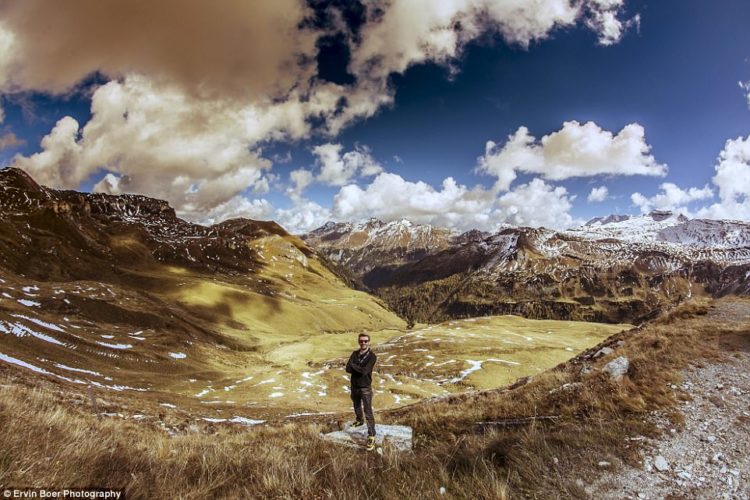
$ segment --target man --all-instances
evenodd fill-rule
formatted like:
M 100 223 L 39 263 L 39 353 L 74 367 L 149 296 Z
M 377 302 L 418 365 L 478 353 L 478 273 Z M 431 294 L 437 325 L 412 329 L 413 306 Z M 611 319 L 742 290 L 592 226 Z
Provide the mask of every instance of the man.
M 351 397 L 354 407 L 356 419 L 353 426 L 360 426 L 364 424 L 363 411 L 367 422 L 368 430 L 367 451 L 374 450 L 376 436 L 374 417 L 372 409 L 372 371 L 377 359 L 376 355 L 370 350 L 370 338 L 368 334 L 362 333 L 358 337 L 359 349 L 352 352 L 346 366 L 346 372 L 351 374 Z

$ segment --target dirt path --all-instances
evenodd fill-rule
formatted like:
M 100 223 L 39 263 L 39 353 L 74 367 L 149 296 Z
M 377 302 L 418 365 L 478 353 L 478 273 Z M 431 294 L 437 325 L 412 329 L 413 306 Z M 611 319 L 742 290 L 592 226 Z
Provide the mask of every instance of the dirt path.
M 684 416 L 684 427 L 677 429 L 660 413 L 651 415 L 657 425 L 665 431 L 661 438 L 654 440 L 632 435 L 632 441 L 644 441 L 641 468 L 634 468 L 624 465 L 604 474 L 592 483 L 585 486 L 586 492 L 593 498 L 635 498 L 640 499 L 675 498 L 750 499 L 750 332 L 746 331 L 723 339 L 721 345 L 727 351 L 728 359 L 726 363 L 711 363 L 685 370 L 682 383 L 670 387 L 682 396 L 679 410 Z M 719 323 L 741 324 L 750 322 L 750 305 L 746 302 L 725 302 L 712 309 L 708 318 Z

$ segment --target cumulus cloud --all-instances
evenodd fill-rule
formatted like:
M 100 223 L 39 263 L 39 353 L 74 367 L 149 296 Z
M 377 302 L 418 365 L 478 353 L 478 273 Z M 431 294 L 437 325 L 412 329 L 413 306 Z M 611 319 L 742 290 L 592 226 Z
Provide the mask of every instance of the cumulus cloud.
M 216 3 L 199 0 L 131 0 L 127 2 L 103 2 L 96 0 L 71 0 L 63 3 L 40 0 L 27 0 L 22 2 L 2 2 L 0 10 L 0 88 L 36 89 L 58 93 L 70 89 L 95 70 L 114 78 L 135 73 L 149 76 L 156 81 L 166 81 L 178 85 L 189 93 L 213 97 L 281 96 L 312 74 L 311 60 L 315 54 L 315 33 L 298 28 L 310 12 L 301 0 L 281 0 L 249 3 L 243 0 L 226 0 Z
M 273 218 L 274 213 L 274 209 L 270 202 L 264 199 L 249 199 L 246 197 L 238 195 L 202 214 L 197 220 L 206 225 L 214 224 L 228 219 L 242 217 L 257 220 L 269 220 Z
M 739 202 L 743 201 L 750 202 L 750 148 L 750 135 L 745 138 L 740 137 L 727 141 L 718 158 L 719 162 L 715 168 L 716 174 L 711 180 L 719 189 L 719 195 L 722 201 Z
M 120 195 L 127 192 L 127 186 L 131 180 L 127 177 L 123 180 L 123 176 L 118 176 L 108 172 L 100 181 L 93 186 L 92 191 L 96 193 L 100 193 L 114 195 Z M 123 181 L 123 186 L 121 186 L 121 181 Z
M 320 172 L 315 180 L 329 185 L 340 186 L 346 185 L 353 176 L 372 176 L 384 171 L 379 163 L 372 157 L 369 149 L 365 146 L 356 146 L 355 150 L 341 154 L 342 145 L 329 143 L 317 146 L 313 149 L 313 153 L 317 158 L 317 162 L 320 167 Z
M 266 173 L 253 184 L 252 192 L 257 195 L 261 195 L 269 193 L 271 190 L 271 185 L 279 181 L 279 176 L 276 174 L 270 173 Z
M 303 0 L 266 1 L 249 4 L 244 0 L 225 0 L 218 4 L 197 0 L 163 0 L 157 3 L 146 0 L 108 3 L 95 0 L 71 0 L 63 3 L 40 0 L 1 3 L 0 10 L 0 67 L 4 87 L 29 88 L 54 92 L 66 91 L 95 70 L 114 78 L 137 73 L 180 84 L 190 92 L 213 96 L 282 95 L 312 74 L 318 33 L 303 21 L 313 15 Z M 428 60 L 443 62 L 456 57 L 467 42 L 489 30 L 499 32 L 507 41 L 524 46 L 548 36 L 553 29 L 572 25 L 581 18 L 606 42 L 618 39 L 622 30 L 621 13 L 625 0 L 444 0 L 438 3 L 431 0 L 374 0 L 367 3 L 367 18 L 357 37 L 351 37 L 353 74 L 381 80 L 392 72 L 403 72 L 408 66 Z
M 497 230 L 502 224 L 527 225 L 544 225 L 548 227 L 561 228 L 570 226 L 573 220 L 569 213 L 574 196 L 569 196 L 565 188 L 550 186 L 540 179 L 534 179 L 530 183 L 519 186 L 498 198 L 496 191 L 484 189 L 480 186 L 471 189 L 457 183 L 450 177 L 445 179 L 439 189 L 420 181 L 412 183 L 393 173 L 381 173 L 364 189 L 356 185 L 344 186 L 335 197 L 331 216 L 340 220 L 362 220 L 373 217 L 388 221 L 406 218 L 414 222 L 452 228 L 463 231 L 474 228 L 491 231 Z
M 74 188 L 100 168 L 130 179 L 120 188 L 169 200 L 184 215 L 210 210 L 250 187 L 264 184 L 262 173 L 272 166 L 252 148 L 265 138 L 302 137 L 308 132 L 308 125 L 294 103 L 279 103 L 266 108 L 251 105 L 236 107 L 227 102 L 192 100 L 177 88 L 156 85 L 148 79 L 132 76 L 120 82 L 112 81 L 98 88 L 92 96 L 92 118 L 82 129 L 72 117 L 62 118 L 41 143 L 42 151 L 28 157 L 16 156 L 14 164 L 25 169 L 41 183 L 55 187 Z
M 575 196 L 569 195 L 564 187 L 549 185 L 539 178 L 535 178 L 530 182 L 517 187 L 512 191 L 505 194 L 498 200 L 500 214 L 504 222 L 519 226 L 538 227 L 542 226 L 557 229 L 564 229 L 572 226 L 581 221 L 575 221 L 569 213 Z
M 605 186 L 600 186 L 592 189 L 587 198 L 587 202 L 601 202 L 606 200 L 608 196 L 608 188 Z
M 520 127 L 502 146 L 492 141 L 486 143 L 485 154 L 478 158 L 477 170 L 497 177 L 497 188 L 506 191 L 519 172 L 539 174 L 545 179 L 554 180 L 601 175 L 641 175 L 664 176 L 667 171 L 666 165 L 659 164 L 650 153 L 650 146 L 646 143 L 644 129 L 640 124 L 629 124 L 615 135 L 592 122 L 581 125 L 576 121 L 564 122 L 562 129 L 545 136 L 539 141 L 531 135 L 526 127 Z
M 670 210 L 682 213 L 687 215 L 692 214 L 688 208 L 689 203 L 700 200 L 708 199 L 713 197 L 713 191 L 708 185 L 701 188 L 694 187 L 684 190 L 672 183 L 664 183 L 660 185 L 661 192 L 649 198 L 637 192 L 631 195 L 632 202 L 639 207 L 642 213 L 647 213 L 655 209 L 660 210 Z
M 382 107 L 393 103 L 394 89 L 389 83 L 389 76 L 394 73 L 402 73 L 411 66 L 429 61 L 446 66 L 453 72 L 457 71 L 456 64 L 467 44 L 487 32 L 498 33 L 509 43 L 526 48 L 533 42 L 547 38 L 555 29 L 572 26 L 580 20 L 598 34 L 600 43 L 608 45 L 619 41 L 627 27 L 638 21 L 637 17 L 630 20 L 621 20 L 625 0 L 440 0 L 373 0 L 368 3 L 365 22 L 357 36 L 349 36 L 351 59 L 348 71 L 357 78 L 357 85 L 346 97 L 347 106 L 328 120 L 329 130 L 334 134 L 354 119 L 370 117 Z
M 457 184 L 453 178 L 446 178 L 438 191 L 425 182 L 410 182 L 393 173 L 381 173 L 364 189 L 352 184 L 343 187 L 335 197 L 332 212 L 333 216 L 340 220 L 359 220 L 374 217 L 387 221 L 399 219 L 404 217 L 415 222 L 464 229 L 475 227 L 485 228 L 493 225 L 490 214 L 495 198 L 494 194 L 479 187 L 473 189 Z
M 79 126 L 78 122 L 70 117 L 65 117 L 59 120 L 51 132 L 42 139 L 41 143 L 42 151 L 29 157 L 17 156 L 14 162 L 15 166 L 25 169 L 41 184 L 57 187 L 70 188 L 77 187 L 86 177 L 88 173 L 82 173 L 78 161 L 82 148 L 77 141 Z
M 526 47 L 533 41 L 546 38 L 555 28 L 573 25 L 582 16 L 589 15 L 593 20 L 606 17 L 607 21 L 593 21 L 586 24 L 606 40 L 616 39 L 613 27 L 624 4 L 624 0 L 590 0 L 581 2 L 566 0 L 541 0 L 529 1 L 507 0 L 444 0 L 440 2 L 429 0 L 376 0 L 370 3 L 374 8 L 368 9 L 368 21 L 362 29 L 361 41 L 352 52 L 351 72 L 356 75 L 366 75 L 373 79 L 381 79 L 393 72 L 402 72 L 412 65 L 429 60 L 441 63 L 449 63 L 459 55 L 466 44 L 488 30 L 500 33 L 508 42 Z
M 611 45 L 620 41 L 625 31 L 632 26 L 638 26 L 640 22 L 640 17 L 637 13 L 633 18 L 624 21 L 618 17 L 623 6 L 623 2 L 619 0 L 589 0 L 589 14 L 586 20 L 586 25 L 599 34 L 599 43 L 602 45 Z
M 711 180 L 713 187 L 707 185 L 702 188 L 692 187 L 684 190 L 672 183 L 665 183 L 660 186 L 661 192 L 652 197 L 647 197 L 637 192 L 631 195 L 631 200 L 644 213 L 654 209 L 672 210 L 696 217 L 718 219 L 750 220 L 750 135 L 744 138 L 740 137 L 728 140 L 718 157 L 714 176 Z M 707 200 L 714 197 L 714 188 L 718 193 L 719 202 L 700 207 L 693 211 L 689 210 L 688 204 L 700 200 Z
M 276 164 L 284 164 L 291 163 L 293 159 L 290 151 L 288 151 L 284 154 L 274 154 L 272 157 L 273 162 Z
M 702 217 L 721 218 L 743 220 L 750 220 L 750 135 L 745 138 L 740 137 L 727 141 L 718 158 L 718 162 L 715 168 L 716 175 L 712 179 L 712 183 L 718 188 L 719 202 L 703 208 L 697 214 Z
M 330 210 L 314 202 L 301 197 L 293 197 L 293 206 L 288 209 L 278 209 L 275 214 L 275 220 L 290 233 L 295 234 L 302 234 L 313 230 L 323 225 L 332 218 Z
M 157 5 L 141 0 L 111 6 L 88 0 L 74 0 L 64 7 L 31 0 L 23 3 L 7 2 L 0 4 L 0 92 L 31 90 L 66 93 L 94 70 L 115 79 L 94 90 L 91 105 L 92 119 L 82 126 L 71 117 L 62 118 L 41 142 L 41 151 L 28 157 L 17 155 L 13 164 L 27 170 L 39 181 L 52 187 L 75 188 L 100 169 L 113 175 L 98 184 L 98 189 L 140 193 L 169 200 L 182 216 L 197 219 L 251 187 L 258 194 L 268 190 L 270 161 L 262 158 L 258 144 L 268 140 L 293 140 L 306 137 L 310 130 L 309 118 L 333 113 L 344 89 L 323 83 L 313 87 L 316 32 L 300 27 L 310 12 L 302 0 L 286 0 L 249 5 L 245 1 L 229 0 L 217 6 L 198 0 L 168 0 Z
M 290 173 L 290 179 L 293 184 L 293 188 L 290 188 L 289 193 L 293 195 L 299 195 L 314 181 L 315 177 L 312 171 L 305 169 L 296 169 Z

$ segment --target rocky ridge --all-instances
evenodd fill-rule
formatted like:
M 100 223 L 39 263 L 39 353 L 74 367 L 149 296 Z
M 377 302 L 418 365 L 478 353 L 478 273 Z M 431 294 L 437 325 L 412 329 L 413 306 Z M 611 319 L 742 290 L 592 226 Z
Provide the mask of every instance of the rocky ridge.
M 367 222 L 358 224 L 329 222 L 323 226 L 303 236 L 304 240 L 312 246 L 325 249 L 324 254 L 332 261 L 349 270 L 361 280 L 366 287 L 376 288 L 388 279 L 390 269 L 416 261 L 437 251 L 447 249 L 468 237 L 450 230 L 415 224 L 405 219 L 385 223 L 376 219 L 371 219 Z
M 747 294 L 750 290 L 750 225 L 734 221 L 689 220 L 681 215 L 668 212 L 654 212 L 640 217 L 616 216 L 591 221 L 583 227 L 560 232 L 542 228 L 505 228 L 492 235 L 476 231 L 460 235 L 402 221 L 387 223 L 370 221 L 364 226 L 330 223 L 304 237 L 308 244 L 344 266 L 382 297 L 401 315 L 413 321 L 431 321 L 490 314 L 517 314 L 538 318 L 641 322 L 666 305 L 678 303 L 696 293 L 717 296 L 729 294 Z M 368 228 L 388 227 L 389 231 L 364 231 Z M 440 235 L 430 239 L 421 235 Z
M 178 218 L 168 202 L 137 195 L 121 195 L 93 194 L 55 190 L 38 185 L 29 175 L 19 169 L 10 168 L 0 171 L 0 212 L 5 222 L 0 229 L 0 247 L 5 247 L 0 264 L 17 272 L 44 278 L 96 278 L 103 271 L 100 265 L 90 265 L 103 259 L 125 265 L 145 265 L 151 261 L 232 274 L 247 272 L 262 265 L 262 259 L 248 242 L 264 237 L 286 237 L 297 252 L 305 258 L 313 253 L 302 241 L 289 235 L 277 223 L 239 219 L 231 220 L 209 227 L 193 224 Z M 31 259 L 27 256 L 46 252 L 48 259 Z

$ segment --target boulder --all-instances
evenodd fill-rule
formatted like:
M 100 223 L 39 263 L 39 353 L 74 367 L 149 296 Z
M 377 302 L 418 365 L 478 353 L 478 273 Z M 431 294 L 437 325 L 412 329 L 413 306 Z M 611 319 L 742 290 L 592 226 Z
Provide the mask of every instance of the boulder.
M 609 374 L 612 379 L 619 380 L 627 373 L 629 366 L 629 359 L 623 356 L 619 356 L 621 357 L 616 358 L 608 363 L 603 367 L 603 371 Z
M 606 356 L 614 352 L 613 348 L 607 347 L 606 346 L 597 351 L 593 356 L 593 358 L 596 359 L 600 357 Z
M 412 449 L 412 438 L 413 432 L 411 427 L 398 425 L 394 425 L 376 424 L 376 446 L 390 446 L 399 451 L 408 451 Z M 367 439 L 367 426 L 352 427 L 351 424 L 346 424 L 342 430 L 323 434 L 321 434 L 321 438 L 325 440 L 354 447 L 365 447 Z

